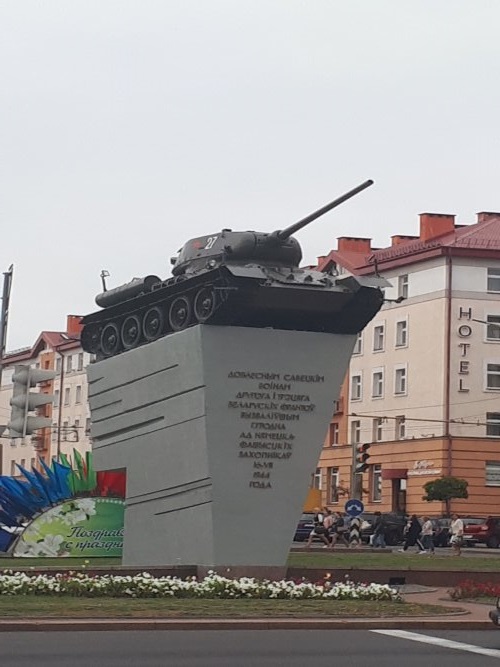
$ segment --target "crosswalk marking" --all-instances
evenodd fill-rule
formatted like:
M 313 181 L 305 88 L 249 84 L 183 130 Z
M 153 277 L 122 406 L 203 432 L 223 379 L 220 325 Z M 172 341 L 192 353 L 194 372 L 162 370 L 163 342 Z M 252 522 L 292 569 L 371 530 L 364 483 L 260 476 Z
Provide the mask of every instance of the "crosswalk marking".
M 459 642 L 437 637 L 400 630 L 371 630 L 375 633 L 394 637 L 433 645 L 442 647 L 474 653 L 496 658 L 500 658 L 500 650 L 480 647 L 470 644 Z

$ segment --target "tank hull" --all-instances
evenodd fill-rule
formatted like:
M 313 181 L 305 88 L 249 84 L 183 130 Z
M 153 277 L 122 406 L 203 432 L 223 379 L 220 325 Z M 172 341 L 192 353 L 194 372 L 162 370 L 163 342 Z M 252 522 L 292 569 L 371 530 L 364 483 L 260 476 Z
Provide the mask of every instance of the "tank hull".
M 272 269 L 256 266 L 225 266 L 183 279 L 171 279 L 156 284 L 152 290 L 86 316 L 83 320 L 82 345 L 85 350 L 103 358 L 112 356 L 199 323 L 221 325 L 332 333 L 344 333 L 351 334 L 360 332 L 379 310 L 383 302 L 383 294 L 380 288 L 351 277 L 340 281 L 316 271 Z

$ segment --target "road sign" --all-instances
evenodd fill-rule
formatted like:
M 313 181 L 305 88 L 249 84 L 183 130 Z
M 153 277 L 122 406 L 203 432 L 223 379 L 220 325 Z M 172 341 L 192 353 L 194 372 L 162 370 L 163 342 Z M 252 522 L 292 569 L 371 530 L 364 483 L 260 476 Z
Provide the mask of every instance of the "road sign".
M 351 499 L 346 502 L 344 507 L 345 511 L 349 516 L 353 517 L 357 517 L 361 515 L 364 511 L 364 506 L 362 501 L 355 499 Z

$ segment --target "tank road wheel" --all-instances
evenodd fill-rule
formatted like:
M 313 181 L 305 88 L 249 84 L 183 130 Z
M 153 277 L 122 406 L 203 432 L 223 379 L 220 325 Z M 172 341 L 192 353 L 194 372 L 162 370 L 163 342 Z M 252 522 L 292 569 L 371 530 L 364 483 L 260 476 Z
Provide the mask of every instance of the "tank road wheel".
M 97 354 L 100 349 L 100 335 L 101 331 L 99 326 L 95 324 L 91 324 L 83 328 L 81 335 L 81 340 L 82 346 L 84 350 L 92 354 Z
M 131 315 L 126 317 L 121 326 L 121 341 L 125 349 L 128 350 L 132 349 L 137 346 L 141 335 L 141 324 L 139 318 L 135 315 Z
M 174 299 L 170 305 L 168 317 L 169 319 L 169 323 L 173 331 L 179 331 L 184 329 L 189 325 L 191 318 L 191 304 L 188 298 L 184 296 L 181 296 Z
M 163 330 L 164 320 L 163 312 L 157 307 L 151 307 L 145 314 L 143 321 L 143 334 L 147 341 L 152 341 L 160 337 Z
M 113 323 L 108 323 L 103 329 L 101 335 L 101 349 L 104 356 L 108 357 L 112 356 L 118 352 L 120 344 L 120 334 L 117 325 Z
M 206 287 L 199 290 L 196 295 L 194 301 L 194 314 L 197 321 L 201 323 L 205 322 L 214 314 L 216 307 L 216 294 L 212 287 Z

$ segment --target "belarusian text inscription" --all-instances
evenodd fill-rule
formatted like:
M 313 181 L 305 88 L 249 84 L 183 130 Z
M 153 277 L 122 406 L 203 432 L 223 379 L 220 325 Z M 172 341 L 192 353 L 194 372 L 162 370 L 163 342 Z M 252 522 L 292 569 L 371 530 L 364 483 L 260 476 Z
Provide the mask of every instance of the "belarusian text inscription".
M 228 379 L 256 381 L 256 384 L 243 390 L 240 386 L 233 399 L 228 401 L 228 409 L 237 411 L 243 427 L 240 433 L 238 446 L 240 459 L 247 459 L 253 463 L 252 477 L 249 481 L 250 488 L 261 489 L 272 489 L 272 473 L 275 469 L 275 463 L 289 460 L 293 452 L 293 445 L 297 436 L 292 430 L 294 425 L 307 415 L 314 415 L 316 407 L 304 384 L 324 383 L 324 376 L 317 374 L 287 373 L 278 373 L 270 371 L 233 370 L 228 373 Z

